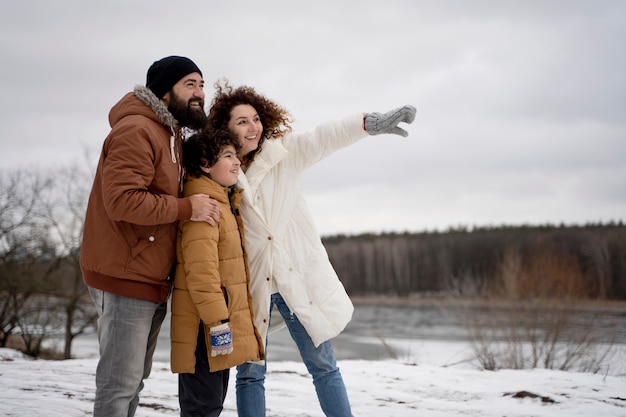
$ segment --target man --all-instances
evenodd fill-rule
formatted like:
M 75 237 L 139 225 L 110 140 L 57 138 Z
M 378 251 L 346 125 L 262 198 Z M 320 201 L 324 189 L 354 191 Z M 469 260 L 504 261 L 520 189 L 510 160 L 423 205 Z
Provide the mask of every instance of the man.
M 178 220 L 206 221 L 214 226 L 219 219 L 219 206 L 205 194 L 182 198 L 182 148 L 183 128 L 198 129 L 206 124 L 202 72 L 190 59 L 178 56 L 169 56 L 153 63 L 147 73 L 147 86 L 136 86 L 133 92 L 127 93 L 111 110 L 108 117 L 112 129 L 104 142 L 86 212 L 80 262 L 84 280 L 99 313 L 98 330 L 100 357 L 96 373 L 96 389 L 94 417 L 131 417 L 135 414 L 144 380 L 149 376 L 158 334 L 165 315 L 171 286 L 171 271 L 174 264 Z

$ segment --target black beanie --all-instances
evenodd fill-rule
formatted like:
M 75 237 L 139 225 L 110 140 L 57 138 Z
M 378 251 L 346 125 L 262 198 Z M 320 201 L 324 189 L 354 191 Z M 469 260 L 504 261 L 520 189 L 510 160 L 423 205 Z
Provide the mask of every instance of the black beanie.
M 202 73 L 195 63 L 188 58 L 179 56 L 170 56 L 154 62 L 148 70 L 147 75 L 146 87 L 148 88 L 160 99 L 180 80 L 187 75 L 194 72 L 198 72 L 202 77 Z

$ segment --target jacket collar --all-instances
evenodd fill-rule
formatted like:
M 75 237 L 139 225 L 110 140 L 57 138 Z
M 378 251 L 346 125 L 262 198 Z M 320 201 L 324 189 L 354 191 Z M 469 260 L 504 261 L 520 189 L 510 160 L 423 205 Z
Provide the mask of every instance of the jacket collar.
M 178 122 L 167 108 L 164 102 L 155 95 L 151 90 L 144 86 L 138 85 L 134 88 L 134 95 L 147 106 L 152 109 L 162 122 L 168 126 L 173 131 L 177 128 Z
M 218 202 L 226 204 L 229 200 L 229 188 L 222 186 L 207 176 L 201 176 L 197 178 L 192 176 L 188 176 L 185 185 L 185 197 L 200 193 L 209 195 Z
M 240 186 L 245 190 L 249 190 L 253 195 L 256 193 L 261 182 L 270 170 L 284 159 L 290 152 L 282 145 L 282 140 L 278 139 L 279 140 L 268 140 L 263 145 L 263 149 L 255 157 L 251 165 L 248 167 L 244 176 L 240 173 L 239 178 L 240 182 L 242 177 L 245 177 L 246 181 Z

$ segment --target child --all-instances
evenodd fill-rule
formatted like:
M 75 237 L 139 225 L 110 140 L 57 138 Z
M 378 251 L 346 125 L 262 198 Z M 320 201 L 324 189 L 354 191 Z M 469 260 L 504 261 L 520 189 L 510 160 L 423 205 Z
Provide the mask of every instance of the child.
M 243 241 L 243 223 L 238 211 L 242 190 L 235 188 L 241 163 L 236 156 L 240 146 L 237 138 L 226 130 L 197 132 L 185 142 L 183 147 L 186 176 L 183 195 L 206 194 L 218 201 L 220 208 L 220 219 L 217 227 L 204 222 L 181 221 L 179 225 L 177 248 L 177 264 L 172 297 L 171 338 L 171 371 L 179 374 L 179 401 L 182 416 L 217 416 L 221 413 L 228 386 L 229 368 L 246 362 L 264 360 L 264 347 L 254 323 L 252 300 L 249 291 L 249 273 Z

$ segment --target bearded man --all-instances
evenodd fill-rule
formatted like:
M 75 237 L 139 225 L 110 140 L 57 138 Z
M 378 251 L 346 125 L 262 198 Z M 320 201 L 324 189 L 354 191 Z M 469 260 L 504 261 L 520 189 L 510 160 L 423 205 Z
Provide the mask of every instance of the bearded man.
M 149 376 L 158 335 L 165 316 L 172 283 L 178 220 L 206 221 L 214 226 L 219 219 L 219 206 L 205 194 L 182 198 L 183 165 L 182 144 L 185 128 L 200 129 L 206 124 L 202 71 L 188 57 L 170 56 L 154 62 L 148 70 L 146 86 L 137 86 L 112 107 L 109 114 L 111 130 L 104 141 L 86 211 L 80 261 L 83 278 L 98 311 L 98 334 L 100 357 L 96 372 L 96 390 L 93 417 L 133 417 L 139 401 L 139 394 L 144 384 L 143 380 Z

